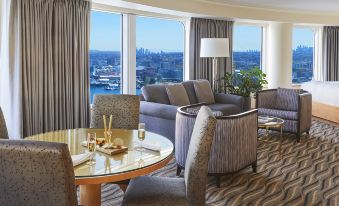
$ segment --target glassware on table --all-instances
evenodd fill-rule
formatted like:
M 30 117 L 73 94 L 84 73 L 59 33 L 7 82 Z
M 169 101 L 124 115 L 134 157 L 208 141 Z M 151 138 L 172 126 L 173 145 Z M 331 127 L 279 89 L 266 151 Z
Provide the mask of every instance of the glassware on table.
M 93 158 L 95 154 L 96 146 L 96 133 L 88 133 L 87 142 L 87 147 L 89 152 L 93 154 L 90 155 L 90 159 L 89 162 L 85 163 L 88 165 L 92 165 L 95 164 L 95 161 L 93 161 Z
M 138 128 L 138 138 L 140 142 L 139 150 L 142 151 L 144 150 L 142 143 L 142 142 L 145 138 L 145 134 L 146 132 L 145 127 L 145 123 L 139 123 Z

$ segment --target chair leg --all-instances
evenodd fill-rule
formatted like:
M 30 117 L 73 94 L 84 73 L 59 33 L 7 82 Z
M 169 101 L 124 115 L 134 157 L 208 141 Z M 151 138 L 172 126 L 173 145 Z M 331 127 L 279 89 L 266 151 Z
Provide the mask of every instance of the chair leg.
M 310 133 L 309 129 L 308 131 L 307 129 L 306 134 L 309 135 Z
M 254 173 L 257 173 L 257 160 L 254 162 L 253 162 L 251 166 L 252 166 L 252 169 Z
M 182 169 L 183 168 L 179 165 L 177 165 L 177 167 L 176 176 L 180 176 Z
M 297 134 L 297 142 L 300 143 L 301 135 L 302 134 Z
M 216 184 L 217 188 L 220 188 L 221 176 L 220 175 L 216 175 L 215 178 L 216 180 Z

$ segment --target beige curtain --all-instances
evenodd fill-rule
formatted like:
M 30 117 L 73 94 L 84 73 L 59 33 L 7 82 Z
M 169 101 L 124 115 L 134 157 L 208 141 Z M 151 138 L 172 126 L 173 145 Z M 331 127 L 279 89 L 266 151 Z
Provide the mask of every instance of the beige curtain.
M 234 22 L 232 21 L 219 20 L 211 19 L 191 18 L 190 28 L 189 57 L 189 68 L 192 73 L 190 76 L 190 79 L 206 79 L 212 82 L 212 58 L 200 58 L 200 52 L 201 38 L 229 38 L 230 50 L 230 58 L 218 58 L 217 79 L 219 79 L 224 76 L 226 72 L 232 72 L 232 56 L 233 28 Z M 219 87 L 217 81 L 217 87 Z
M 89 68 L 88 64 L 90 12 L 91 4 L 89 1 L 79 0 L 12 0 L 11 9 L 12 32 L 17 36 L 18 51 L 13 53 L 14 59 L 17 63 L 13 69 L 18 69 L 20 73 L 19 77 L 21 81 L 21 96 L 23 137 L 35 134 L 49 131 L 72 128 L 89 127 L 90 112 L 89 93 Z

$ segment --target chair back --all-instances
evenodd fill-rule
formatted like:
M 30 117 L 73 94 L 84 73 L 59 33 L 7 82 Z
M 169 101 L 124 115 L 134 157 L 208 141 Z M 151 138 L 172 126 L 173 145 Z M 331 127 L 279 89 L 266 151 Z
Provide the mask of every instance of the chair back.
M 5 120 L 3 114 L 1 107 L 0 108 L 0 139 L 8 139 L 8 133 Z
M 104 114 L 108 118 L 113 114 L 113 119 L 112 128 L 121 129 L 138 129 L 139 119 L 140 101 L 140 97 L 135 95 L 105 95 L 101 94 L 99 95 L 95 95 L 91 114 L 91 118 L 90 127 L 93 128 L 104 128 L 103 117 Z
M 208 167 L 208 163 L 210 155 L 211 146 L 216 126 L 216 119 L 213 114 L 211 110 L 206 106 L 202 106 L 198 113 L 196 121 L 194 126 L 192 135 L 189 147 L 188 152 L 187 158 L 185 166 L 185 177 L 186 191 L 187 199 L 190 205 L 205 205 L 205 198 L 207 179 Z
M 70 206 L 77 205 L 77 202 L 74 171 L 69 151 L 67 145 L 62 143 L 43 142 L 39 141 L 13 140 L 0 140 L 0 200 L 0 205 L 50 205 L 65 205 Z

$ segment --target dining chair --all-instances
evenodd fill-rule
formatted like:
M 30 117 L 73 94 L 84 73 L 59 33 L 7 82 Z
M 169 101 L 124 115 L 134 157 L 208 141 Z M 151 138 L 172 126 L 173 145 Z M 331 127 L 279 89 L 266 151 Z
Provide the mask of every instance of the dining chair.
M 8 133 L 5 120 L 3 114 L 1 107 L 0 108 L 0 139 L 8 139 Z
M 73 206 L 77 205 L 77 200 L 74 171 L 69 151 L 67 145 L 62 143 L 57 143 L 37 141 L 19 140 L 0 140 L 0 200 L 0 205 L 14 206 L 15 205 L 46 205 L 50 206 L 57 205 Z
M 116 95 L 98 94 L 94 96 L 93 105 L 91 115 L 90 128 L 104 128 L 103 119 L 103 115 L 106 115 L 107 119 L 109 119 L 110 115 L 113 115 L 112 128 L 119 129 L 138 129 L 139 119 L 140 101 L 140 97 L 135 95 Z
M 216 119 L 210 109 L 203 105 L 198 113 L 196 123 L 195 123 L 189 148 L 187 160 L 185 166 L 184 178 L 173 178 L 149 176 L 142 176 L 131 180 L 124 197 L 123 201 L 123 205 L 127 206 L 134 205 L 189 205 L 200 206 L 205 205 L 206 186 L 207 182 L 208 163 L 211 147 L 216 126 Z

